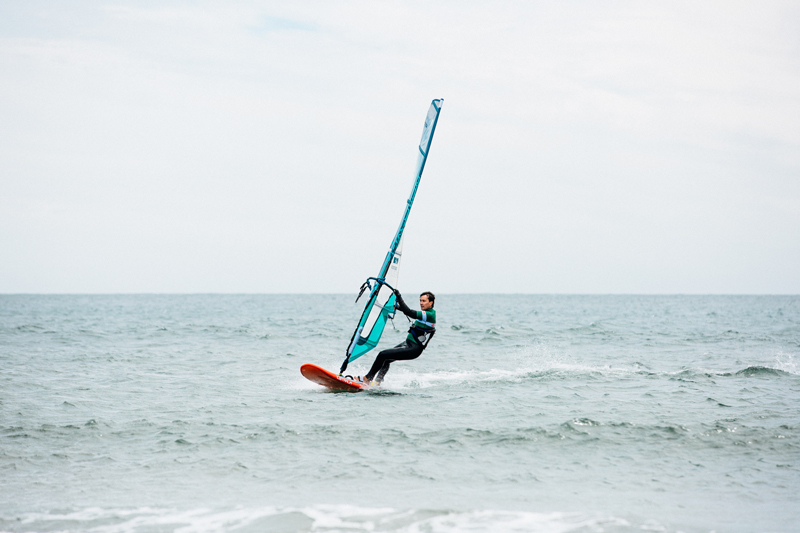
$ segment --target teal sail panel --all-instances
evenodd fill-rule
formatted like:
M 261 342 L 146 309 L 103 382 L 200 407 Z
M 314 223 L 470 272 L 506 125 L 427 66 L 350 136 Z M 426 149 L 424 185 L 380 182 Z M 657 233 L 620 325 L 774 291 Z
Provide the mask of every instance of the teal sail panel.
M 403 233 L 418 189 L 444 99 L 437 99 L 432 101 L 426 117 L 422 135 L 418 148 L 418 155 L 413 185 L 397 231 L 377 276 L 369 279 L 376 281 L 370 288 L 369 298 L 360 319 L 347 350 L 347 354 L 340 373 L 344 371 L 348 363 L 360 357 L 376 347 L 388 320 L 394 316 L 395 304 L 395 296 L 392 289 L 396 287 L 399 274 L 399 265 L 402 252 Z

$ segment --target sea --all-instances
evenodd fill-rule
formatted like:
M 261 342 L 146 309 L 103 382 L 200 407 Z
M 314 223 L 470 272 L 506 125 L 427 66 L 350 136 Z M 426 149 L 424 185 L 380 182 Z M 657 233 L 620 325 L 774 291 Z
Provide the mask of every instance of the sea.
M 357 393 L 331 392 L 301 377 L 299 368 L 309 362 L 337 371 L 365 301 L 354 303 L 354 295 L 0 295 L 0 532 L 202 532 L 792 532 L 800 530 L 800 296 L 437 295 L 437 334 L 419 359 L 393 364 L 381 388 Z M 402 342 L 409 322 L 400 314 L 387 327 L 379 349 Z M 347 373 L 364 374 L 374 360 L 374 351 L 351 363 Z

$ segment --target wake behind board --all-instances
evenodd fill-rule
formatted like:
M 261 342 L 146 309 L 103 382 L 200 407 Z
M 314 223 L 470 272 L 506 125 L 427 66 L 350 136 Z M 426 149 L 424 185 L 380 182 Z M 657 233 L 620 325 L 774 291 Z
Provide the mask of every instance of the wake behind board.
M 332 390 L 341 391 L 357 392 L 369 388 L 366 384 L 361 383 L 357 381 L 341 377 L 325 369 L 313 364 L 303 364 L 300 369 L 303 376 L 311 381 L 328 388 Z

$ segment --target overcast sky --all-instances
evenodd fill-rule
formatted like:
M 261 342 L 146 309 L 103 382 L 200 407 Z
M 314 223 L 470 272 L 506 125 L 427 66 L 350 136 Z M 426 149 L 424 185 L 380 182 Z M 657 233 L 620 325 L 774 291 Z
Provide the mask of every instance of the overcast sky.
M 800 293 L 800 5 L 796 2 L 689 2 L 408 2 L 0 2 L 0 293 L 355 292 L 366 277 L 376 275 L 399 222 L 412 181 L 417 145 L 431 99 L 446 99 L 407 231 L 399 284 L 403 291 L 542 293 Z

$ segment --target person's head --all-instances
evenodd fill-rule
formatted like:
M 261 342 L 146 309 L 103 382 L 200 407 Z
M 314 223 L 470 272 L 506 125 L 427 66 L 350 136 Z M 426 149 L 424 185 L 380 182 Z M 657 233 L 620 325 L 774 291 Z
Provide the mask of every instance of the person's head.
M 432 292 L 427 291 L 420 294 L 420 306 L 421 310 L 426 311 L 434 307 L 435 296 Z

